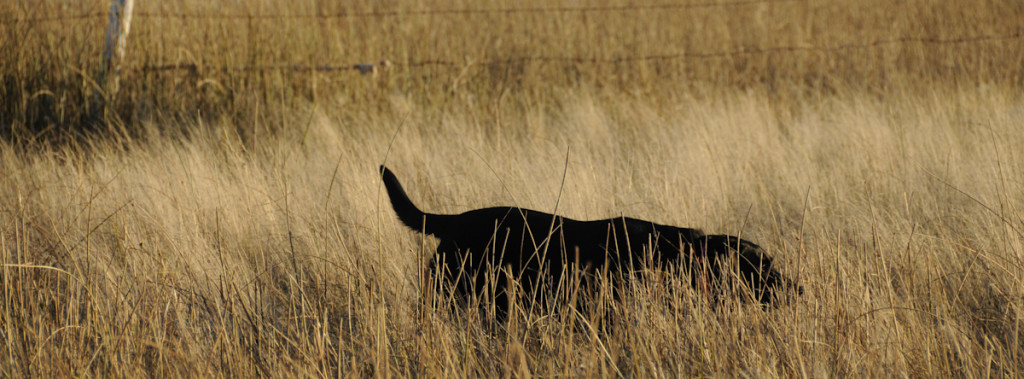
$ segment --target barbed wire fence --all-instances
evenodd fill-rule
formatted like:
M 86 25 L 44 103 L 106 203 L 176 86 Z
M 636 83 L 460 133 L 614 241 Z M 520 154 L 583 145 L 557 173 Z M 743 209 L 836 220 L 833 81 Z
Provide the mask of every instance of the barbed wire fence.
M 956 38 L 908 37 L 854 44 L 844 44 L 829 46 L 784 46 L 716 52 L 701 52 L 618 57 L 601 59 L 597 58 L 542 56 L 530 56 L 501 59 L 476 63 L 485 65 L 492 64 L 508 64 L 538 62 L 552 62 L 586 64 L 615 64 L 665 60 L 694 59 L 706 59 L 790 52 L 809 51 L 828 52 L 869 49 L 883 46 L 915 43 L 927 45 L 948 45 L 1020 39 L 1024 38 L 1024 30 L 1004 35 L 984 35 Z M 348 70 L 360 70 L 375 63 L 360 62 L 342 65 L 315 65 L 289 64 L 279 65 L 218 67 L 214 69 L 222 70 L 249 71 L 278 71 L 285 70 L 326 72 Z M 148 65 L 137 69 L 143 71 L 169 71 L 173 70 L 196 71 L 200 68 L 197 64 Z M 392 64 L 414 67 L 419 66 L 460 66 L 460 62 L 445 60 L 426 60 L 416 62 L 398 63 L 388 62 Z
M 118 81 L 122 75 L 130 81 L 141 77 L 178 80 L 182 77 L 193 79 L 221 74 L 248 77 L 250 72 L 294 73 L 297 78 L 309 73 L 330 74 L 332 82 L 353 73 L 375 76 L 373 82 L 390 85 L 400 82 L 405 75 L 444 75 L 445 69 L 457 74 L 460 79 L 471 68 L 487 70 L 502 69 L 506 72 L 518 65 L 549 64 L 553 66 L 572 66 L 580 72 L 591 70 L 599 77 L 605 72 L 633 66 L 654 66 L 654 72 L 682 72 L 677 70 L 662 70 L 662 66 L 688 65 L 690 61 L 709 60 L 710 65 L 748 59 L 801 59 L 806 56 L 815 62 L 827 62 L 817 55 L 867 54 L 872 56 L 886 49 L 907 50 L 916 55 L 937 48 L 952 54 L 983 53 L 1008 49 L 1009 59 L 998 62 L 1000 72 L 1009 73 L 998 77 L 1013 81 L 1015 86 L 1022 85 L 1020 61 L 1024 24 L 1010 24 L 1002 28 L 962 33 L 922 30 L 917 35 L 877 34 L 877 39 L 858 39 L 773 46 L 756 45 L 722 45 L 718 48 L 666 50 L 644 53 L 609 55 L 594 54 L 510 52 L 511 56 L 482 56 L 477 59 L 463 58 L 456 56 L 412 57 L 391 61 L 378 57 L 361 61 L 344 62 L 358 57 L 322 62 L 258 60 L 189 61 L 124 61 L 126 42 L 131 22 L 169 22 L 192 26 L 243 23 L 256 27 L 279 20 L 296 20 L 300 23 L 317 23 L 329 20 L 340 23 L 393 23 L 425 21 L 444 21 L 446 17 L 461 21 L 482 22 L 511 15 L 529 18 L 559 17 L 569 19 L 600 13 L 610 17 L 634 17 L 641 20 L 647 15 L 670 11 L 679 12 L 701 9 L 710 12 L 733 12 L 750 7 L 772 7 L 812 2 L 816 0 L 727 0 L 718 2 L 591 6 L 421 9 L 371 9 L 333 12 L 277 13 L 208 13 L 204 10 L 185 12 L 146 10 L 133 10 L 132 0 L 109 0 L 110 8 L 104 12 L 78 8 L 78 13 L 66 9 L 48 14 L 42 7 L 32 12 L 0 13 L 0 33 L 7 33 L 7 38 L 0 37 L 0 42 L 9 42 L 38 28 L 40 32 L 71 32 L 78 30 L 67 26 L 106 27 L 102 68 L 94 72 L 81 70 L 78 75 L 98 75 L 87 79 L 95 93 L 67 118 L 86 125 L 101 125 L 111 117 L 118 118 L 121 111 L 118 104 L 127 97 L 118 95 Z M 45 102 L 34 102 L 39 108 L 31 113 L 20 114 L 26 124 L 38 124 L 38 130 L 47 130 L 50 118 Z M 5 111 L 17 113 L 12 101 Z M 629 74 L 610 76 L 620 79 Z
M 224 14 L 202 13 L 141 12 L 134 12 L 134 17 L 139 18 L 174 19 L 310 19 L 400 17 L 443 15 L 502 15 L 522 13 L 584 13 L 671 10 L 680 10 L 706 8 L 725 8 L 743 6 L 805 2 L 809 0 L 744 0 L 706 3 L 677 3 L 638 5 L 590 6 L 566 7 L 478 8 L 444 9 L 429 9 L 374 11 L 361 11 L 324 14 Z M 108 16 L 108 12 L 87 12 L 82 14 L 70 15 L 0 19 L 0 24 L 29 23 L 41 23 L 88 19 L 102 19 Z
M 265 20 L 288 19 L 394 18 L 434 16 L 476 16 L 522 14 L 629 12 L 698 9 L 703 8 L 731 8 L 749 6 L 807 2 L 809 0 L 743 0 L 735 1 L 699 3 L 677 3 L 636 5 L 531 7 L 513 8 L 418 9 L 361 11 L 332 13 L 282 14 L 230 14 L 163 12 L 134 12 L 133 17 L 137 19 Z M 526 56 L 474 62 L 483 65 L 540 62 L 544 63 L 607 64 L 635 63 L 656 61 L 723 58 L 756 55 L 801 52 L 834 52 L 871 49 L 896 45 L 918 44 L 925 45 L 952 45 L 1015 40 L 1024 39 L 1024 28 L 1002 34 L 973 35 L 947 38 L 910 36 L 856 43 L 815 46 L 778 46 L 748 49 L 625 56 L 608 58 L 561 56 Z M 170 71 L 184 71 L 194 73 L 202 69 L 225 71 L 304 71 L 327 72 L 356 70 L 365 73 L 375 72 L 382 64 L 409 67 L 440 66 L 460 67 L 464 62 L 440 59 L 430 59 L 418 61 L 396 62 L 354 62 L 342 64 L 309 65 L 305 64 L 276 64 L 257 66 L 236 66 L 202 67 L 195 63 L 149 64 L 139 67 L 126 67 L 125 71 L 159 72 Z M 21 24 L 38 24 L 108 18 L 111 12 L 88 12 L 80 14 L 38 17 L 0 17 L 0 25 Z

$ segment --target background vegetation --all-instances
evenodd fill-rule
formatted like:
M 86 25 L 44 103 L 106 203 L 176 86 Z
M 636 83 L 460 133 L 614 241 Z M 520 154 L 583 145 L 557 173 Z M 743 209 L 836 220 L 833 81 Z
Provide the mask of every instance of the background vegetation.
M 1020 376 L 1024 365 L 1024 195 L 1024 102 L 1020 96 L 1024 63 L 1024 6 L 1017 2 L 797 1 L 651 4 L 644 2 L 392 2 L 368 3 L 253 1 L 138 3 L 118 91 L 97 84 L 107 2 L 11 1 L 0 3 L 0 301 L 1 376 L 210 376 L 214 375 L 545 376 Z M 807 290 L 795 304 L 768 311 L 735 300 L 710 308 L 675 276 L 640 284 L 624 299 L 610 303 L 615 322 L 603 323 L 567 312 L 517 314 L 504 324 L 429 306 L 422 272 L 434 242 L 401 227 L 382 194 L 375 167 L 391 166 L 422 208 L 443 213 L 509 203 L 588 220 L 621 214 L 747 237 L 765 246 Z M 385 59 L 393 65 L 364 76 L 350 66 Z
M 376 112 L 393 110 L 386 98 L 399 93 L 437 114 L 472 112 L 494 124 L 500 113 L 542 108 L 557 111 L 568 91 L 584 90 L 610 97 L 638 97 L 670 107 L 683 93 L 714 97 L 717 89 L 764 89 L 781 108 L 802 107 L 804 100 L 851 91 L 880 95 L 915 89 L 997 83 L 1012 88 L 1022 87 L 1024 6 L 1015 1 L 985 1 L 968 4 L 932 0 L 886 1 L 752 1 L 647 3 L 630 1 L 553 3 L 541 1 L 428 2 L 394 1 L 363 3 L 318 1 L 174 2 L 140 2 L 136 5 L 119 92 L 104 93 L 105 103 L 94 100 L 106 25 L 107 1 L 18 1 L 0 4 L 0 85 L 0 124 L 12 127 L 6 135 L 79 134 L 86 125 L 106 129 L 111 123 L 135 133 L 141 121 L 159 121 L 166 130 L 175 127 L 162 121 L 231 119 L 245 138 L 292 126 L 293 109 L 313 103 L 329 108 Z M 373 80 L 364 80 L 351 65 L 387 59 L 394 65 Z

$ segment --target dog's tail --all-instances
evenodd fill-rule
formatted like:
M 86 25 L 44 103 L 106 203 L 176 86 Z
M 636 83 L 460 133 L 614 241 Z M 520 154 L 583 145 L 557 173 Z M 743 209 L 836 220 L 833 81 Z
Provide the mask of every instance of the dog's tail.
M 422 212 L 408 197 L 395 175 L 385 166 L 381 165 L 380 170 L 384 184 L 393 207 L 400 220 L 407 226 L 416 231 L 428 234 L 433 234 L 430 229 L 425 229 L 427 218 L 433 215 Z

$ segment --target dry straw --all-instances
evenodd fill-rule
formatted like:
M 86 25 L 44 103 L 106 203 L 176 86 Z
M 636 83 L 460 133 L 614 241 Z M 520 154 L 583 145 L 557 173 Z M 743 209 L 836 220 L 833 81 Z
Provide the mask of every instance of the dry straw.
M 1024 365 L 1024 196 L 1024 142 L 1020 30 L 1024 9 L 1015 2 L 845 1 L 752 2 L 718 6 L 652 8 L 638 3 L 574 3 L 571 7 L 610 7 L 605 11 L 435 12 L 430 10 L 567 8 L 538 2 L 454 6 L 419 3 L 264 2 L 142 2 L 131 30 L 120 89 L 107 115 L 84 124 L 102 51 L 104 18 L 75 16 L 105 13 L 106 2 L 0 2 L 2 18 L 0 32 L 0 273 L 0 376 L 631 376 L 810 376 L 1021 376 Z M 517 205 L 583 219 L 629 216 L 743 236 L 764 246 L 806 290 L 796 304 L 768 311 L 738 300 L 711 306 L 689 288 L 688 279 L 671 270 L 631 287 L 625 296 L 592 299 L 611 314 L 606 319 L 572 311 L 520 313 L 501 324 L 474 310 L 446 307 L 422 274 L 435 241 L 405 230 L 379 193 L 378 167 L 386 157 L 420 205 L 437 212 L 457 212 L 493 205 Z M 289 67 L 351 66 L 388 59 L 392 65 L 372 76 L 353 70 L 294 70 Z M 379 15 L 372 17 L 291 17 L 295 15 Z M 190 70 L 144 70 L 168 64 Z M 158 15 L 247 15 L 239 18 Z

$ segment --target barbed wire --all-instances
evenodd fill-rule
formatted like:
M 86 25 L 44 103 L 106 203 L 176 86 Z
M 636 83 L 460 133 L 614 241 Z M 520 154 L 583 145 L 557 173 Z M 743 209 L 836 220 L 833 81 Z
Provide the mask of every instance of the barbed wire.
M 527 13 L 577 13 L 616 12 L 659 10 L 679 10 L 701 8 L 734 7 L 762 4 L 804 2 L 808 0 L 747 0 L 741 1 L 706 3 L 690 3 L 610 6 L 566 7 L 491 8 L 487 9 L 433 9 L 411 10 L 374 11 L 330 14 L 263 15 L 209 15 L 141 13 L 140 17 L 165 18 L 205 18 L 228 19 L 251 19 L 300 18 L 370 18 L 412 16 L 450 15 L 483 15 Z
M 500 59 L 487 62 L 460 62 L 445 60 L 428 60 L 396 64 L 410 67 L 515 64 L 534 62 L 557 62 L 581 64 L 615 64 L 662 60 L 707 59 L 778 53 L 817 51 L 826 52 L 865 49 L 901 44 L 958 44 L 1024 38 L 1024 31 L 1019 30 L 1013 33 L 1004 35 L 988 35 L 953 38 L 925 37 L 907 37 L 869 42 L 827 46 L 782 46 L 714 52 L 687 52 L 638 56 L 625 56 L 609 58 L 542 56 L 531 56 Z M 136 12 L 133 17 L 147 18 L 248 19 L 342 18 L 368 18 L 443 15 L 481 15 L 527 13 L 618 12 L 726 7 L 803 2 L 808 0 L 741 0 L 722 2 L 568 7 L 489 8 L 485 9 L 438 9 L 375 11 L 329 14 L 268 15 L 173 13 Z M 373 63 L 357 63 L 342 65 L 318 65 L 286 64 L 259 66 L 219 67 L 214 70 L 249 71 L 280 71 L 284 70 L 325 72 L 357 69 L 365 73 L 367 69 L 376 70 Z M 23 23 L 40 23 L 108 17 L 107 12 L 94 12 L 74 15 L 16 19 L 0 19 L 0 24 Z M 180 70 L 196 72 L 201 68 L 196 63 L 147 65 L 133 70 L 140 71 L 173 71 Z
M 324 18 L 372 18 L 414 16 L 458 15 L 497 15 L 524 13 L 574 13 L 621 12 L 661 10 L 681 10 L 703 8 L 724 8 L 766 4 L 774 4 L 804 2 L 808 0 L 742 0 L 738 1 L 699 3 L 679 3 L 636 5 L 569 7 L 545 7 L 458 9 L 431 9 L 349 12 L 326 14 L 219 14 L 153 12 L 139 11 L 133 13 L 133 17 L 144 18 L 189 19 L 301 19 Z M 28 18 L 17 18 L 0 20 L 0 24 L 57 22 L 58 21 L 108 17 L 106 12 L 93 12 L 73 15 Z
M 999 35 L 986 35 L 951 38 L 925 37 L 907 37 L 869 42 L 828 46 L 783 46 L 716 52 L 690 52 L 641 56 L 631 56 L 608 58 L 537 56 L 508 58 L 482 62 L 467 63 L 445 60 L 429 60 L 401 63 L 386 63 L 392 65 L 412 67 L 435 66 L 446 66 L 457 67 L 469 65 L 483 65 L 520 64 L 532 62 L 556 62 L 580 64 L 617 64 L 664 60 L 701 59 L 711 59 L 737 56 L 810 51 L 830 52 L 848 50 L 859 50 L 904 44 L 950 45 L 1011 40 L 1024 38 L 1024 29 L 1009 34 Z M 355 70 L 366 72 L 368 68 L 372 70 L 375 63 L 355 63 L 342 65 L 316 65 L 288 64 L 257 66 L 221 66 L 213 69 L 224 71 L 278 71 L 289 70 L 301 72 L 308 71 L 325 72 Z M 176 71 L 181 70 L 197 73 L 201 67 L 197 64 L 186 63 L 182 64 L 147 65 L 133 70 L 146 72 L 163 71 Z

